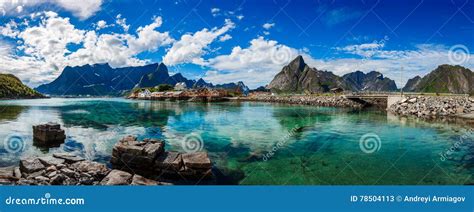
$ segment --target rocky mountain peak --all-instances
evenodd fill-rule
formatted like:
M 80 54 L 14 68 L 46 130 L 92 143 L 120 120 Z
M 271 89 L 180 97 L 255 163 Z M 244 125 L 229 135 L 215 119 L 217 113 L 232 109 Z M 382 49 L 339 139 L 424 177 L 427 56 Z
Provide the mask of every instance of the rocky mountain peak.
M 297 70 L 301 72 L 303 71 L 306 65 L 306 64 L 302 56 L 300 55 L 299 54 L 296 58 L 291 61 L 288 65 L 289 66 L 291 70 Z

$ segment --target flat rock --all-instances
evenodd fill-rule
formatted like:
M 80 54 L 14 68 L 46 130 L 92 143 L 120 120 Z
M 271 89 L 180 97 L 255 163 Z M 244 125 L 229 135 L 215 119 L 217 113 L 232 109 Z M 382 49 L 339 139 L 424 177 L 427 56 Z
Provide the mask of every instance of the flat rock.
M 170 169 L 176 170 L 180 170 L 183 164 L 183 161 L 180 153 L 176 152 L 165 152 L 165 153 L 158 157 L 155 163 L 158 168 L 163 169 L 169 170 Z
M 131 185 L 159 185 L 159 183 L 158 182 L 154 180 L 148 179 L 140 175 L 135 174 L 132 179 Z
M 126 185 L 130 184 L 131 178 L 132 180 L 132 175 L 129 173 L 122 171 L 114 169 L 99 183 L 102 185 Z
M 210 169 L 212 166 L 212 164 L 208 156 L 207 152 L 196 152 L 194 153 L 186 153 L 182 154 L 182 159 L 185 166 L 192 169 Z
M 68 168 L 62 168 L 60 171 L 60 172 L 69 177 L 73 177 L 75 176 L 75 172 L 72 170 Z
M 20 171 L 28 174 L 42 170 L 46 168 L 41 162 L 39 159 L 35 158 L 26 158 L 20 160 Z
M 51 166 L 57 166 L 57 165 L 65 163 L 65 160 L 63 159 L 51 156 L 43 156 L 45 157 L 40 157 L 38 158 L 42 164 L 48 167 Z
M 53 157 L 61 159 L 63 159 L 68 163 L 73 163 L 81 161 L 84 161 L 85 159 L 81 157 L 68 153 L 55 153 L 54 152 Z
M 74 169 L 79 172 L 83 173 L 87 173 L 94 177 L 99 178 L 101 178 L 105 176 L 109 173 L 110 170 L 107 168 L 105 164 L 97 163 L 99 162 L 89 161 L 81 161 L 73 164 L 70 167 Z

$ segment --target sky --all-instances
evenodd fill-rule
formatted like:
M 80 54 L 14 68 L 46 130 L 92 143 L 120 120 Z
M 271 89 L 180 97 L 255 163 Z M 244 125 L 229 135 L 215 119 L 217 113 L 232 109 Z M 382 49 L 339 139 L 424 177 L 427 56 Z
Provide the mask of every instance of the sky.
M 203 78 L 215 84 L 242 81 L 251 88 L 267 85 L 282 68 L 298 55 L 302 55 L 308 65 L 319 70 L 325 70 L 341 75 L 358 70 L 365 72 L 377 71 L 394 80 L 400 88 L 407 80 L 417 75 L 423 76 L 442 64 L 462 65 L 472 70 L 474 66 L 474 0 L 346 0 L 234 0 L 108 0 L 0 0 L 0 72 L 16 74 L 27 85 L 34 87 L 54 80 L 66 66 L 78 66 L 87 64 L 108 63 L 113 67 L 136 66 L 162 62 L 167 65 L 171 73 L 182 73 L 185 77 L 193 79 Z

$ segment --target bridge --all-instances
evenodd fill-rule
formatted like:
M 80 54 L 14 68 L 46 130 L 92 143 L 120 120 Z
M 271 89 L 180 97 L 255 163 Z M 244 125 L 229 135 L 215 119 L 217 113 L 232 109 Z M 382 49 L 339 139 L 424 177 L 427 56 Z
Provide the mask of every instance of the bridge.
M 404 98 L 404 95 L 393 93 L 350 93 L 352 94 L 343 95 L 343 97 L 347 99 L 358 103 L 364 106 L 364 107 L 375 106 L 381 108 L 388 108 L 392 105 Z

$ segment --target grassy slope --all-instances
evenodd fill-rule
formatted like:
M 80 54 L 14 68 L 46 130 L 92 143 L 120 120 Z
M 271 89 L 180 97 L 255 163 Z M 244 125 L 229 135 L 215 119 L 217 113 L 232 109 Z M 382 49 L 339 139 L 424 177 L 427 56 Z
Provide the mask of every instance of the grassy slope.
M 18 78 L 11 74 L 0 74 L 0 98 L 4 99 L 7 98 L 39 98 L 44 97 L 43 95 L 32 89 L 23 84 Z

